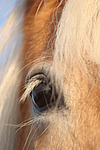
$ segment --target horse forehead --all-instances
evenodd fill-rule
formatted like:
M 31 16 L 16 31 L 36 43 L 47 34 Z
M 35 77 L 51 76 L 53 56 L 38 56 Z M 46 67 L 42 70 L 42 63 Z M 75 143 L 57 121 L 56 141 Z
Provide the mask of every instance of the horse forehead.
M 29 64 L 27 65 L 28 71 L 32 65 L 38 64 L 49 60 L 52 61 L 53 59 L 54 51 L 55 47 L 55 43 L 56 33 L 55 28 L 57 28 L 58 23 L 65 3 L 64 1 L 60 1 L 54 0 L 55 1 L 50 1 L 42 2 L 44 1 L 39 1 L 35 3 L 32 2 L 32 6 L 26 8 L 27 10 L 25 14 L 24 27 L 24 34 L 26 38 L 25 39 L 25 45 L 23 51 L 25 60 L 25 64 Z

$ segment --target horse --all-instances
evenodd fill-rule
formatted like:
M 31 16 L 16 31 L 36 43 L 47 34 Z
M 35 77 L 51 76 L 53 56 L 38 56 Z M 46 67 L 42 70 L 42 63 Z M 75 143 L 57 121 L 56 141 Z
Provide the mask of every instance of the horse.
M 0 56 L 4 55 L 5 56 L 9 55 L 5 63 L 1 66 L 0 73 L 1 78 L 0 83 L 0 144 L 1 150 L 8 150 L 6 149 L 15 150 L 52 150 L 50 149 L 59 150 L 67 150 L 71 149 L 76 150 L 91 150 L 89 149 L 99 150 L 100 146 L 100 118 L 99 114 L 100 108 L 100 52 L 100 46 L 99 42 L 100 36 L 100 0 L 32 0 L 23 0 L 21 1 L 17 0 L 4 25 L 0 30 Z

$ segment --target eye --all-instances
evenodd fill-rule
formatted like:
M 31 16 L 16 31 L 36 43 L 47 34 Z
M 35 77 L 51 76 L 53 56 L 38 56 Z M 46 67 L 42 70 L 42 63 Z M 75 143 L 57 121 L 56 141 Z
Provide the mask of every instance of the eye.
M 34 109 L 40 112 L 44 111 L 55 105 L 55 98 L 56 100 L 52 84 L 50 84 L 50 82 L 47 78 L 47 77 L 42 78 L 41 75 L 42 77 L 41 73 L 39 76 L 38 74 L 38 79 L 36 80 L 41 80 L 41 82 L 34 88 L 30 94 L 33 104 L 33 109 Z M 36 77 L 37 79 L 37 76 Z
M 66 106 L 64 102 L 64 98 L 63 94 L 61 87 L 57 85 L 56 80 L 55 82 L 54 74 L 51 75 L 50 70 L 51 65 L 46 63 L 46 64 L 38 66 L 37 68 L 37 66 L 31 69 L 30 70 L 27 75 L 26 78 L 26 85 L 29 85 L 28 92 L 29 93 L 30 91 L 30 95 L 33 105 L 33 109 L 36 113 L 38 112 L 42 113 L 41 112 L 49 110 L 52 108 L 56 108 L 56 110 L 59 109 L 63 108 L 62 107 L 66 108 Z M 56 84 L 56 88 L 55 86 Z

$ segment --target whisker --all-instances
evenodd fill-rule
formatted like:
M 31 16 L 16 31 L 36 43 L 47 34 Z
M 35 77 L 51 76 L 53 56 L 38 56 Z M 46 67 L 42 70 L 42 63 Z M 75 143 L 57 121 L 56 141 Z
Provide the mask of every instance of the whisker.
M 37 128 L 32 136 L 28 145 L 27 148 L 28 149 L 30 145 L 33 138 L 34 138 L 35 134 L 41 125 L 39 125 L 38 128 Z M 43 131 L 40 136 L 36 137 L 39 138 L 48 130 L 48 129 L 50 125 L 50 123 Z
M 22 150 L 24 150 L 28 142 L 30 136 L 34 127 L 34 125 L 31 125 L 31 128 L 26 139 Z

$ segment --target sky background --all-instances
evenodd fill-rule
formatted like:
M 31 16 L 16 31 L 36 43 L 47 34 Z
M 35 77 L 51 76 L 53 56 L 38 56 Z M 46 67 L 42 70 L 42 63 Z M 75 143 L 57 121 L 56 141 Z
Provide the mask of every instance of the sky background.
M 9 15 L 9 14 L 12 10 L 16 0 L 0 0 L 0 27 L 1 27 Z
M 14 6 L 15 0 L 0 0 L 0 28 L 3 26 L 8 17 Z M 1 68 L 3 65 L 3 64 L 7 63 L 8 58 L 9 58 L 10 49 L 9 45 L 7 48 L 6 55 L 5 54 L 4 49 L 0 55 L 0 70 Z
M 5 46 L 0 54 L 0 72 L 3 72 L 1 73 L 5 72 L 5 68 L 7 68 L 9 60 L 11 59 L 11 55 L 14 60 L 16 53 L 17 53 L 19 48 L 22 41 L 21 42 L 22 38 L 22 34 L 21 29 L 16 35 L 15 37 L 13 34 L 13 38 L 10 38 L 10 42 L 6 45 L 6 48 Z M 5 22 L 12 11 L 13 7 L 14 9 L 14 3 L 16 7 L 15 1 L 16 3 L 16 0 L 0 0 L 0 25 L 0 29 L 2 29 L 1 27 L 3 27 Z M 0 46 L 2 46 L 2 38 L 1 36 Z M 4 41 L 5 39 L 8 36 L 5 36 Z M 9 33 L 7 32 L 6 34 L 8 35 Z M 2 79 L 0 75 L 0 80 Z M 15 24 L 14 27 L 15 28 L 16 28 Z

